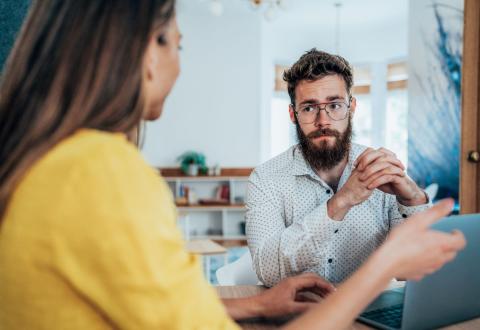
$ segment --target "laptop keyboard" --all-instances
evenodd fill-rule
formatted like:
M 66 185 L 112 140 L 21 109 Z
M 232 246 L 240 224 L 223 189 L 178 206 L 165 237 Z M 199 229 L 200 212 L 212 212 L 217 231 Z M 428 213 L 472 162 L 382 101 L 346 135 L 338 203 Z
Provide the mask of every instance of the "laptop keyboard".
M 362 313 L 362 316 L 371 320 L 388 326 L 394 328 L 401 328 L 401 322 L 402 316 L 403 304 L 394 305 L 389 307 L 384 308 Z

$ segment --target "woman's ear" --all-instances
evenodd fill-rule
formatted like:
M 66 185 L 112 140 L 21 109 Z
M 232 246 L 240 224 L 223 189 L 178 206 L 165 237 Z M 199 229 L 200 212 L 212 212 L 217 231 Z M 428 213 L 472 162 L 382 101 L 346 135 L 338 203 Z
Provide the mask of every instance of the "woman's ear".
M 147 48 L 147 50 L 145 56 L 144 64 L 145 68 L 145 76 L 148 82 L 154 80 L 155 76 L 156 68 L 158 62 L 158 58 L 159 54 L 156 50 L 157 46 L 157 42 L 155 38 L 152 38 Z

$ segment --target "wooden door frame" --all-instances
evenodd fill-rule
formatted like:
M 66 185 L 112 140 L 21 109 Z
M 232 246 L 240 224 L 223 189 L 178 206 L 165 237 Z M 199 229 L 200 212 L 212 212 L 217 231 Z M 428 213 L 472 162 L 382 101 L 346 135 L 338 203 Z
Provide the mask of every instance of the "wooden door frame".
M 462 77 L 462 103 L 461 136 L 460 173 L 460 211 L 462 214 L 473 213 L 480 213 L 480 163 L 473 163 L 468 161 L 468 155 L 470 151 L 476 150 L 480 151 L 480 70 L 480 1 L 476 0 L 465 0 L 464 13 L 464 33 L 463 54 Z

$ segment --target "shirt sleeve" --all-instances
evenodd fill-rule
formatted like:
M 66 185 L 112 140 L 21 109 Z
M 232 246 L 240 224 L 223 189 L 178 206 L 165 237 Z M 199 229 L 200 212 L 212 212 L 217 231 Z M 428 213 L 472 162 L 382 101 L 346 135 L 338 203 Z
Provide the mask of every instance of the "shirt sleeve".
M 254 268 L 259 279 L 267 286 L 272 287 L 283 278 L 299 274 L 313 268 L 323 262 L 327 247 L 335 232 L 343 222 L 330 219 L 327 212 L 327 202 L 321 203 L 302 219 L 293 223 L 287 228 L 282 203 L 278 200 L 267 182 L 263 181 L 254 170 L 249 180 L 247 191 L 247 198 L 246 227 L 248 243 L 252 256 Z
M 186 252 L 180 234 L 175 225 L 175 212 L 169 188 L 152 170 L 148 175 L 146 167 L 119 157 L 100 162 L 94 162 L 88 169 L 79 171 L 77 178 L 63 194 L 63 200 L 59 200 L 57 211 L 62 218 L 64 225 L 52 232 L 53 256 L 52 267 L 88 306 L 96 310 L 100 316 L 114 328 L 131 329 L 227 329 L 236 328 L 235 323 L 229 319 L 220 300 L 204 278 L 197 258 Z
M 406 206 L 401 204 L 394 195 L 387 195 L 389 207 L 389 213 L 390 229 L 402 223 L 409 217 L 412 215 L 426 210 L 432 206 L 432 203 L 428 197 L 429 196 L 425 193 L 427 199 L 427 203 L 415 206 Z

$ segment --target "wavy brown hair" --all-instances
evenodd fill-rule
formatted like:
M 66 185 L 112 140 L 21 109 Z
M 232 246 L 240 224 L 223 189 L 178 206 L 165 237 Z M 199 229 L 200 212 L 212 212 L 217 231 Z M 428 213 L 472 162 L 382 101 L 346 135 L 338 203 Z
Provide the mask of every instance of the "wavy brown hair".
M 340 56 L 327 53 L 313 48 L 301 56 L 298 61 L 294 63 L 292 67 L 284 72 L 283 79 L 287 83 L 291 104 L 295 105 L 295 88 L 302 80 L 315 81 L 329 75 L 339 75 L 344 79 L 346 86 L 347 92 L 350 96 L 353 83 L 353 69 L 347 60 Z
M 0 221 L 4 214 L 11 195 L 26 171 L 53 146 L 80 128 L 89 128 L 112 132 L 122 132 L 129 134 L 139 125 L 144 110 L 142 86 L 142 66 L 144 54 L 153 31 L 164 27 L 174 15 L 175 0 L 38 0 L 33 2 L 32 6 L 5 66 L 5 70 L 0 83 Z

